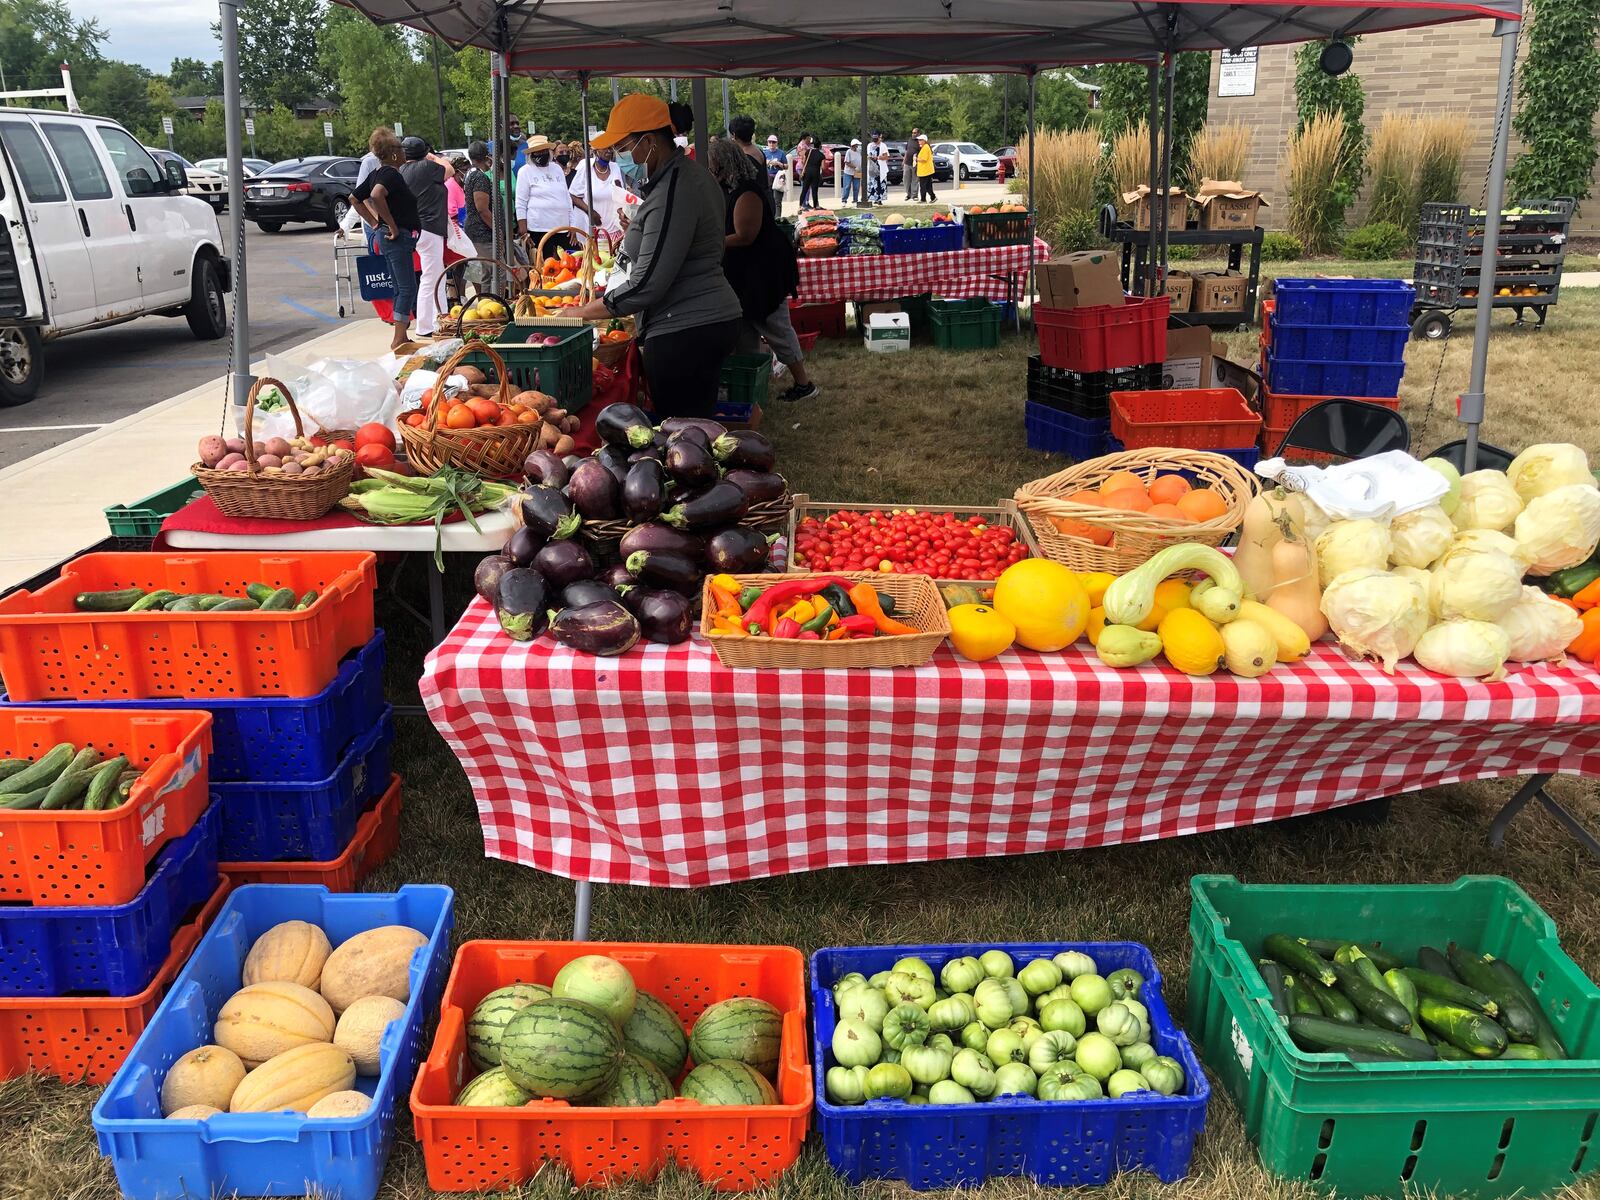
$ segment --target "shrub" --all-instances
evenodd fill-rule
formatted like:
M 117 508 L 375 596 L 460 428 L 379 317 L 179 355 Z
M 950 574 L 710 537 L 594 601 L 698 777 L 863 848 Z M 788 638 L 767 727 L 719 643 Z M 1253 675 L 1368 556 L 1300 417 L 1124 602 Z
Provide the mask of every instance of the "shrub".
M 1536 0 L 1531 4 L 1526 57 L 1520 69 L 1519 102 L 1512 126 L 1524 147 L 1511 170 L 1511 197 L 1525 199 L 1571 196 L 1581 200 L 1590 196 L 1591 174 L 1596 158 L 1596 136 L 1592 125 L 1600 99 L 1600 52 L 1595 44 L 1600 31 L 1600 12 L 1591 0 Z
M 1290 232 L 1301 241 L 1306 251 L 1313 254 L 1328 253 L 1337 243 L 1342 229 L 1344 212 L 1350 199 L 1343 177 L 1347 159 L 1344 122 L 1336 112 L 1325 112 L 1314 115 L 1288 143 L 1287 180 L 1289 195 L 1287 222 Z
M 1369 174 L 1368 193 L 1368 221 L 1374 223 L 1388 223 L 1406 230 L 1413 230 L 1418 217 L 1418 171 L 1421 146 L 1421 131 L 1418 119 L 1411 114 L 1385 113 L 1375 130 L 1367 158 Z
M 1345 238 L 1341 249 L 1344 257 L 1351 260 L 1366 261 L 1393 259 L 1403 256 L 1410 248 L 1411 238 L 1407 231 L 1395 223 L 1386 221 L 1374 221 L 1353 230 Z
M 1131 210 L 1122 200 L 1124 193 L 1136 190 L 1142 184 L 1148 184 L 1150 175 L 1149 130 L 1145 123 L 1125 129 L 1114 137 L 1110 144 L 1104 166 L 1108 189 L 1119 213 L 1126 217 Z
M 1037 132 L 1034 144 L 1034 202 L 1041 229 L 1055 228 L 1064 220 L 1077 214 L 1086 215 L 1092 225 L 1095 200 L 1095 183 L 1100 161 L 1100 150 L 1097 136 L 1089 130 Z M 1019 166 L 1025 171 L 1028 160 L 1028 145 L 1025 139 L 1019 148 Z
M 1242 123 L 1208 123 L 1197 131 L 1190 145 L 1187 175 L 1191 190 L 1197 189 L 1204 180 L 1242 181 L 1253 141 L 1253 130 Z
M 1102 245 L 1094 212 L 1085 210 L 1067 213 L 1054 223 L 1054 237 L 1050 239 L 1053 251 L 1062 253 L 1093 249 Z
M 1443 114 L 1418 118 L 1421 134 L 1417 162 L 1417 203 L 1452 202 L 1460 199 L 1462 169 L 1470 138 L 1467 121 L 1460 115 Z
M 1201 247 L 1187 244 L 1168 245 L 1168 261 L 1191 261 L 1198 260 L 1201 256 Z
M 1316 115 L 1328 112 L 1336 113 L 1344 125 L 1344 156 L 1339 174 L 1346 206 L 1353 199 L 1363 180 L 1366 136 L 1362 120 L 1365 98 L 1360 78 L 1352 72 L 1339 76 L 1329 76 L 1319 67 L 1319 57 L 1327 41 L 1305 43 L 1296 51 L 1295 88 L 1298 119 L 1297 132 L 1302 131 Z
M 1283 232 L 1274 231 L 1264 234 L 1261 255 L 1263 261 L 1295 261 L 1304 257 L 1305 251 L 1303 243 L 1294 235 Z

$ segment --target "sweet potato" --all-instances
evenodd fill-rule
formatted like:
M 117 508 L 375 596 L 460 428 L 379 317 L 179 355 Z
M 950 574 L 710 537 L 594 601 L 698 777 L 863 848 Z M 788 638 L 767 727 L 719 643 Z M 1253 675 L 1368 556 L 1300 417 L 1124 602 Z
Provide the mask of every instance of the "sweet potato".
M 538 441 L 537 448 L 553 449 L 561 437 L 561 431 L 553 424 L 546 422 L 541 425 Z
M 572 434 L 576 432 L 580 426 L 580 419 L 574 415 L 568 415 L 559 422 L 559 426 L 564 434 Z
M 460 365 L 452 373 L 460 376 L 470 384 L 482 384 L 488 381 L 484 371 L 476 366 L 468 365 Z
M 559 437 L 551 448 L 552 452 L 559 457 L 564 457 L 575 452 L 575 441 L 571 436 L 564 434 Z

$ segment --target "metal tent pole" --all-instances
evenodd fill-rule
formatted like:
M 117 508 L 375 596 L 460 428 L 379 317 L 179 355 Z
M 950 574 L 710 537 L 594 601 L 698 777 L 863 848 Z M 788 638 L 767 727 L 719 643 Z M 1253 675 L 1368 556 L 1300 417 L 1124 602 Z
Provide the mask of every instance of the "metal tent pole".
M 1475 471 L 1480 427 L 1486 408 L 1485 390 L 1489 334 L 1496 280 L 1495 256 L 1488 252 L 1492 237 L 1497 235 L 1504 198 L 1510 119 L 1509 93 L 1514 72 L 1517 46 L 1517 22 L 1501 20 L 1496 22 L 1494 34 L 1501 39 L 1498 78 L 1499 98 L 1491 164 L 1486 190 L 1484 251 L 1482 255 L 1468 387 L 1461 397 L 1459 418 L 1466 426 L 1464 465 L 1466 472 Z
M 236 233 L 232 269 L 232 286 L 234 301 L 231 357 L 233 370 L 231 379 L 232 399 L 235 406 L 243 406 L 253 381 L 250 366 L 247 272 L 245 241 L 243 234 L 244 208 L 242 126 L 238 47 L 237 0 L 220 0 L 220 35 L 222 44 L 227 178 L 230 216 Z
M 692 142 L 696 149 L 697 161 L 704 165 L 709 161 L 709 142 L 706 112 L 707 108 L 707 83 L 704 75 L 693 79 L 691 83 L 691 102 L 693 110 L 693 133 Z
M 1168 248 L 1170 233 L 1170 207 L 1169 194 L 1171 189 L 1176 55 L 1170 51 L 1166 54 L 1160 201 L 1160 224 L 1159 265 L 1156 275 L 1157 288 L 1150 292 L 1150 296 L 1158 296 L 1164 291 L 1168 260 Z
M 510 227 L 507 222 L 505 198 L 515 183 L 508 178 L 511 157 L 508 144 L 508 118 L 502 86 L 503 74 L 503 61 L 500 54 L 491 51 L 490 60 L 491 82 L 491 102 L 490 129 L 494 191 L 492 198 L 495 214 L 492 224 L 491 252 L 497 262 L 510 262 Z M 501 290 L 510 285 L 508 280 L 499 280 L 496 267 L 496 287 Z
M 1159 150 L 1160 64 L 1152 64 L 1147 70 L 1149 94 L 1148 129 L 1150 147 L 1149 168 L 1149 178 L 1150 228 L 1148 232 L 1149 241 L 1146 247 L 1143 277 L 1143 295 L 1155 296 L 1155 206 L 1159 182 L 1160 155 Z
M 858 135 L 862 142 L 860 187 L 864 187 L 870 175 L 867 162 L 868 147 L 870 144 L 868 106 L 868 76 L 861 76 L 859 84 L 859 120 L 860 130 Z M 859 200 L 864 201 L 864 192 Z
M 1030 220 L 1034 222 L 1035 236 L 1037 235 L 1037 218 L 1035 206 L 1035 177 L 1034 164 L 1036 133 L 1035 123 L 1036 113 L 1036 68 L 1030 66 L 1027 71 L 1027 136 L 1028 154 L 1027 177 L 1027 207 Z M 1033 319 L 1032 308 L 1035 299 L 1034 286 L 1034 257 L 1036 250 L 1030 238 L 1028 275 L 1026 281 L 1031 320 Z M 1021 329 L 1021 297 L 1017 296 L 1014 323 L 1018 333 Z
M 598 248 L 594 245 L 598 234 L 598 223 L 594 215 L 593 172 L 590 160 L 592 153 L 590 145 L 588 95 L 589 76 L 587 72 L 579 72 L 581 137 L 583 152 L 582 168 L 585 173 L 586 202 L 588 209 L 589 236 L 586 244 L 585 261 L 592 262 L 594 267 L 598 266 Z
M 726 77 L 721 81 L 722 91 L 723 127 L 725 133 L 731 120 L 729 82 Z
M 439 130 L 439 142 L 435 150 L 442 153 L 442 148 L 447 145 L 449 140 L 446 128 L 446 115 L 443 93 L 438 44 L 438 38 L 435 34 L 430 37 L 433 70 L 435 78 L 437 107 Z

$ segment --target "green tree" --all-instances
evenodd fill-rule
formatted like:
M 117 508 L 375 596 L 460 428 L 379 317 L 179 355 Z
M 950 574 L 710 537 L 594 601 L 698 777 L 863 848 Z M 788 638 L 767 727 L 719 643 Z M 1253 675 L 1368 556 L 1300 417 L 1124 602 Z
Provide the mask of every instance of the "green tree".
M 1353 199 L 1365 174 L 1366 135 L 1363 122 L 1364 92 L 1359 76 L 1353 73 L 1331 76 L 1324 72 L 1318 63 L 1327 41 L 1305 43 L 1296 52 L 1295 88 L 1298 119 L 1296 129 L 1297 134 L 1313 116 L 1326 110 L 1339 114 L 1345 125 L 1346 166 L 1340 181 L 1346 205 Z
M 147 71 L 130 64 L 114 61 L 102 65 L 90 82 L 79 94 L 80 103 L 86 112 L 112 117 L 131 129 L 142 128 L 148 124 L 150 112 Z
M 318 70 L 337 80 L 343 118 L 352 131 L 360 131 L 360 141 L 376 126 L 401 121 L 407 131 L 432 139 L 436 136 L 438 120 L 431 66 L 416 58 L 409 37 L 395 26 L 378 26 L 352 10 L 330 6 L 319 40 Z M 261 140 L 261 119 L 258 114 L 258 146 Z M 320 137 L 320 125 L 314 131 Z
M 275 103 L 291 106 L 298 101 L 321 97 L 328 91 L 332 77 L 325 67 L 319 44 L 325 9 L 324 0 L 253 0 L 239 8 L 239 53 L 241 89 L 246 98 L 259 107 Z M 332 5 L 328 16 L 341 12 L 370 27 L 365 18 Z M 384 32 L 395 32 L 392 27 L 384 27 Z
M 191 57 L 174 57 L 167 75 L 173 94 L 183 96 L 221 96 L 223 89 L 221 61 L 207 62 Z
M 1519 106 L 1512 124 L 1524 147 L 1510 173 L 1511 195 L 1519 200 L 1571 196 L 1581 200 L 1589 196 L 1597 149 L 1593 123 L 1600 100 L 1600 56 L 1595 43 L 1600 33 L 1600 3 L 1595 0 L 1531 0 L 1531 19 L 1526 56 L 1520 72 Z
M 61 87 L 60 64 L 65 61 L 73 68 L 75 89 L 81 89 L 90 79 L 103 57 L 101 46 L 107 35 L 96 19 L 76 20 L 66 0 L 0 0 L 0 63 L 11 91 Z
M 1042 130 L 1072 131 L 1083 127 L 1089 123 L 1090 113 L 1088 94 L 1075 84 L 1065 71 L 1047 71 L 1037 77 L 1035 89 L 1035 117 L 1037 126 Z M 1013 103 L 1009 137 L 1013 144 L 1020 141 L 1026 127 L 1026 99 L 1024 90 L 1023 106 L 1020 117 Z
M 1189 142 L 1206 119 L 1209 100 L 1210 54 L 1206 52 L 1186 52 L 1178 55 L 1175 66 L 1173 92 L 1173 161 L 1175 172 L 1186 159 Z M 1103 134 L 1108 142 L 1127 129 L 1148 121 L 1150 114 L 1148 70 L 1140 64 L 1116 63 L 1103 65 L 1099 74 Z M 1157 122 L 1164 120 L 1164 114 L 1158 109 Z

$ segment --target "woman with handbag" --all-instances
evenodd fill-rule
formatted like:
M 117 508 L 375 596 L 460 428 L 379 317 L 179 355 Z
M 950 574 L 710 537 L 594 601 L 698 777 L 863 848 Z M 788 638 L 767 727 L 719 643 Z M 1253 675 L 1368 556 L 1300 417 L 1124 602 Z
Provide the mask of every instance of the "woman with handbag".
M 420 228 L 417 202 L 399 169 L 403 156 L 400 139 L 387 127 L 379 127 L 369 139 L 369 149 L 381 164 L 356 186 L 351 196 L 353 206 L 375 231 L 375 247 L 387 264 L 394 286 L 391 349 L 396 349 L 409 340 L 409 325 L 417 311 L 418 283 L 414 260 Z

